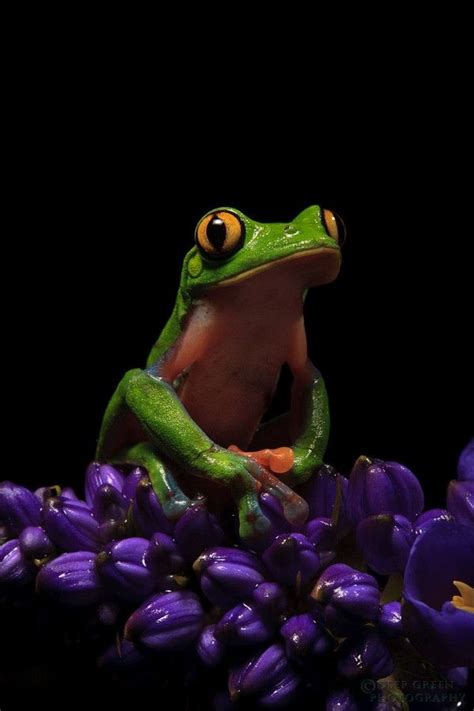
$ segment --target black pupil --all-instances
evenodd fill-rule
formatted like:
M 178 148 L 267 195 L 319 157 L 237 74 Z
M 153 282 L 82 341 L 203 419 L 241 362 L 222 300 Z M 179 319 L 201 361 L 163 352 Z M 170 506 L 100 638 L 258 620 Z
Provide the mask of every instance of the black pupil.
M 206 231 L 207 237 L 211 245 L 218 251 L 222 250 L 225 242 L 227 233 L 227 229 L 225 224 L 223 220 L 217 216 L 214 216 L 209 222 L 207 226 Z

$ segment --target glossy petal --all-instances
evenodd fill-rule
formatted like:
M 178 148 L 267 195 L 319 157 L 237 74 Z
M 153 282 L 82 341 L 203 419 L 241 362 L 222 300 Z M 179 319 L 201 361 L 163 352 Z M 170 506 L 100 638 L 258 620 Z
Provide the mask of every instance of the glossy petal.
M 440 520 L 453 520 L 453 517 L 448 510 L 436 508 L 437 509 L 430 509 L 422 513 L 415 519 L 414 526 L 415 533 L 417 536 L 424 532 L 433 522 Z
M 324 567 L 333 561 L 336 556 L 337 532 L 330 519 L 321 517 L 310 520 L 305 526 L 303 532 L 308 539 L 314 546 L 319 555 L 321 564 Z
M 231 697 L 236 700 L 241 696 L 248 696 L 258 694 L 259 692 L 270 691 L 277 684 L 279 680 L 285 677 L 290 668 L 284 652 L 284 647 L 280 644 L 273 644 L 262 652 L 256 654 L 243 663 L 236 666 L 231 672 L 229 679 L 229 690 Z
M 20 549 L 19 540 L 13 539 L 0 546 L 0 584 L 16 586 L 24 585 L 31 581 L 34 577 L 34 568 L 24 557 Z
M 379 613 L 380 603 L 380 591 L 376 580 L 370 575 L 354 569 L 344 564 L 332 564 L 321 574 L 311 596 L 324 606 L 324 622 L 331 632 L 337 636 L 343 636 L 357 630 L 360 626 L 375 619 Z
M 458 481 L 452 480 L 448 486 L 447 501 L 447 507 L 450 512 L 458 523 L 474 526 L 474 481 Z
M 146 473 L 145 470 L 139 467 L 135 467 L 126 477 L 122 489 L 122 493 L 123 495 L 129 503 L 132 502 L 135 496 L 136 488 L 138 484 L 142 478 L 146 477 Z
M 197 645 L 197 651 L 200 658 L 207 667 L 215 667 L 221 662 L 224 657 L 225 651 L 225 645 L 215 637 L 215 625 L 209 625 L 202 630 Z
M 122 599 L 134 602 L 141 602 L 155 590 L 156 580 L 152 572 L 145 563 L 145 556 L 148 549 L 149 543 L 146 539 L 136 537 L 123 540 L 109 545 L 99 554 L 97 561 L 99 575 L 105 586 L 112 594 Z
M 110 484 L 103 484 L 96 490 L 93 501 L 93 512 L 96 519 L 100 524 L 110 520 L 121 522 L 125 520 L 129 504 L 125 498 L 119 490 Z
M 218 546 L 222 545 L 225 539 L 224 533 L 217 519 L 213 514 L 209 512 L 204 504 L 195 504 L 187 509 L 177 522 L 174 534 L 175 539 L 182 556 L 189 562 L 193 562 L 203 551 L 214 546 Z
M 125 479 L 122 473 L 115 468 L 109 465 L 96 462 L 92 462 L 88 467 L 86 471 L 85 482 L 85 499 L 88 505 L 92 507 L 97 490 L 103 485 L 107 484 L 112 486 L 121 493 Z
M 198 637 L 204 622 L 204 614 L 198 598 L 194 593 L 186 591 L 157 594 L 149 599 L 131 615 L 127 622 L 125 629 L 125 637 L 136 643 L 140 642 L 147 647 L 159 651 L 172 651 L 185 648 L 191 645 Z
M 363 519 L 369 516 L 385 513 L 400 514 L 413 521 L 423 508 L 424 496 L 420 485 L 416 477 L 406 466 L 393 462 L 386 462 L 376 459 L 370 459 L 366 457 L 359 457 L 355 464 L 350 476 L 348 490 L 348 510 L 353 524 L 357 524 Z
M 262 557 L 273 579 L 281 583 L 294 586 L 300 583 L 304 584 L 316 577 L 321 565 L 319 556 L 313 544 L 302 534 L 295 533 L 291 534 L 283 534 L 277 537 L 270 547 L 265 551 Z
M 208 599 L 219 607 L 228 608 L 250 596 L 256 587 L 265 580 L 262 566 L 257 557 L 248 552 L 232 548 L 218 547 L 208 551 L 199 557 L 194 564 L 194 570 L 200 574 L 200 582 L 202 590 Z
M 412 544 L 415 538 L 415 534 L 411 524 L 403 515 L 381 514 L 364 519 L 358 524 L 356 533 L 357 545 L 367 564 L 376 572 L 383 575 L 389 575 L 396 572 L 403 572 L 407 561 Z
M 474 481 L 474 438 L 472 438 L 461 454 L 458 462 L 457 471 L 457 478 L 461 481 Z
M 159 575 L 175 574 L 183 571 L 185 563 L 173 539 L 166 534 L 160 533 L 155 533 L 150 540 L 149 546 L 145 555 L 145 561 L 147 566 Z
M 347 478 L 338 473 L 331 465 L 323 465 L 309 480 L 301 489 L 300 493 L 307 500 L 309 507 L 309 519 L 324 518 L 331 519 L 336 498 L 338 484 L 341 489 L 341 501 L 337 528 L 338 538 L 348 532 L 350 526 L 347 514 L 347 500 L 348 482 Z
M 98 602 L 102 596 L 102 585 L 96 571 L 96 555 L 88 551 L 79 551 L 81 552 L 65 553 L 47 564 L 41 569 L 37 577 L 37 590 L 55 599 L 60 603 L 76 606 L 86 606 Z
M 21 551 L 26 560 L 30 561 L 46 559 L 46 558 L 54 553 L 55 549 L 53 544 L 43 528 L 39 527 L 26 527 L 19 536 L 19 543 Z
M 98 551 L 100 547 L 99 525 L 93 516 L 91 508 L 83 502 L 59 497 L 48 499 L 44 505 L 42 515 L 43 527 L 50 538 L 60 549 L 70 552 L 82 550 Z
M 422 535 L 417 538 L 412 548 L 404 578 L 404 604 L 402 608 L 403 629 L 412 643 L 426 659 L 436 664 L 448 667 L 474 666 L 474 613 L 457 608 L 450 601 L 458 592 L 452 583 L 455 579 L 474 587 L 474 528 L 453 522 L 441 520 L 435 523 Z
M 379 634 L 373 630 L 367 630 L 355 638 L 345 640 L 338 651 L 337 671 L 347 679 L 365 678 L 378 679 L 388 676 L 392 673 L 394 666 L 390 653 Z
M 255 645 L 269 641 L 273 635 L 274 627 L 255 607 L 246 603 L 241 603 L 224 614 L 215 627 L 215 635 L 218 640 L 227 645 L 236 646 Z
M 307 656 L 309 654 L 325 654 L 332 646 L 328 635 L 325 629 L 308 613 L 304 613 L 291 616 L 281 627 L 280 633 L 284 639 L 287 657 L 291 659 L 296 659 Z
M 252 594 L 252 599 L 259 611 L 266 617 L 274 620 L 279 618 L 286 610 L 288 606 L 288 597 L 286 588 L 277 583 L 263 582 L 255 588 Z
M 26 488 L 5 480 L 0 485 L 0 521 L 6 525 L 11 536 L 18 536 L 25 527 L 38 525 L 40 521 L 40 502 L 36 496 Z
M 401 603 L 397 601 L 393 601 L 382 606 L 379 616 L 377 618 L 377 623 L 379 631 L 386 637 L 391 638 L 395 638 L 402 635 L 402 622 Z
M 135 524 L 145 537 L 150 538 L 154 533 L 159 531 L 171 535 L 174 529 L 174 524 L 165 514 L 150 482 L 149 478 L 145 475 L 138 483 L 135 490 L 135 497 L 133 503 L 133 515 Z

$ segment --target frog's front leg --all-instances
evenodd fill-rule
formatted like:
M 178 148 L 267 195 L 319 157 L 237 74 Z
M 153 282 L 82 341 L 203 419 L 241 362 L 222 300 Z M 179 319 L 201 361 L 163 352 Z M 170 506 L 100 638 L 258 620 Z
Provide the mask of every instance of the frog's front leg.
M 163 452 L 183 470 L 195 475 L 211 479 L 228 487 L 238 507 L 241 533 L 243 537 L 252 536 L 268 526 L 268 522 L 261 512 L 258 500 L 259 484 L 279 498 L 282 503 L 287 517 L 295 521 L 305 518 L 307 511 L 306 503 L 286 486 L 253 461 L 217 446 L 191 418 L 179 399 L 166 373 L 163 361 L 159 361 L 149 371 L 132 371 L 124 381 L 117 405 L 121 410 L 120 418 L 112 410 L 106 415 L 99 445 L 98 456 L 107 455 L 108 450 L 107 443 L 114 428 L 121 419 L 131 413 L 136 420 L 144 436 L 156 450 Z M 156 494 L 161 498 L 159 489 Z

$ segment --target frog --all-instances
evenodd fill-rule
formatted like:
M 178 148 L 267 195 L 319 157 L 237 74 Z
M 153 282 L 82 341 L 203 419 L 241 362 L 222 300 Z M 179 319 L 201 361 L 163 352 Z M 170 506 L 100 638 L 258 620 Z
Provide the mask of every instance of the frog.
M 128 370 L 120 382 L 105 411 L 97 444 L 96 459 L 100 462 L 145 468 L 155 493 L 168 519 L 177 520 L 197 501 L 182 483 L 187 480 L 208 482 L 235 504 L 241 538 L 250 540 L 266 531 L 270 524 L 262 509 L 260 493 L 266 492 L 279 501 L 283 515 L 292 526 L 302 525 L 308 516 L 308 505 L 296 489 L 322 466 L 330 428 L 328 398 L 323 376 L 309 358 L 303 308 L 308 289 L 335 281 L 341 266 L 341 245 L 345 229 L 341 220 L 334 211 L 313 205 L 300 212 L 291 222 L 269 223 L 255 221 L 236 208 L 220 207 L 207 212 L 195 227 L 194 244 L 184 259 L 175 305 L 167 322 L 150 352 L 145 367 Z M 285 414 L 265 421 L 284 365 L 292 375 L 290 408 Z M 272 469 L 259 453 L 273 454 L 276 462 L 280 451 L 290 453 L 290 465 Z

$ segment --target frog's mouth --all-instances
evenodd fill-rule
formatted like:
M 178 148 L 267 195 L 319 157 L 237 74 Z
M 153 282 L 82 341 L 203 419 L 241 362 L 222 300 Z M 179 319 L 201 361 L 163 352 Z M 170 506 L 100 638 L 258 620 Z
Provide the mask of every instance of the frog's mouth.
M 303 290 L 332 282 L 337 277 L 340 267 L 341 260 L 339 250 L 326 247 L 321 247 L 314 249 L 308 249 L 280 257 L 269 262 L 251 268 L 239 274 L 235 275 L 207 288 L 207 292 L 215 289 L 219 289 L 239 284 L 260 275 L 264 272 L 275 271 L 275 278 L 280 277 L 290 278 L 294 277 L 294 281 L 302 284 Z

